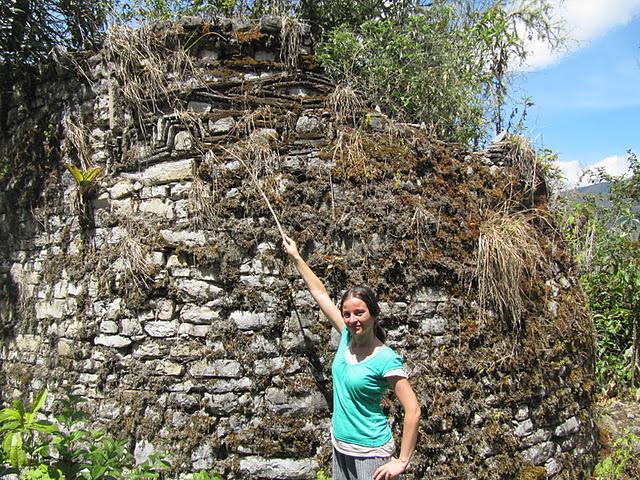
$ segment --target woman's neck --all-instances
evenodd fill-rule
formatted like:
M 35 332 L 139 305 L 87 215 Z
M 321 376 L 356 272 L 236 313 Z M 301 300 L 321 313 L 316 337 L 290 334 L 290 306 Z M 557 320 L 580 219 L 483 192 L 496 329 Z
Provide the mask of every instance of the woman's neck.
M 381 344 L 378 338 L 377 338 L 372 331 L 370 334 L 358 337 L 354 336 L 351 337 L 351 342 L 352 346 L 365 351 L 368 347 L 372 349 Z

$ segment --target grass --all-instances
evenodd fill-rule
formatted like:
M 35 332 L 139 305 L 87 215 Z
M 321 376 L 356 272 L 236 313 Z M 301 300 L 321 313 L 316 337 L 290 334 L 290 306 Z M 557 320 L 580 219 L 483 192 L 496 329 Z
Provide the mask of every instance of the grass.
M 141 124 L 146 114 L 160 111 L 162 103 L 177 107 L 178 96 L 174 93 L 181 80 L 197 77 L 197 70 L 186 46 L 180 42 L 178 27 L 157 32 L 152 31 L 149 25 L 144 24 L 135 29 L 126 25 L 113 24 L 108 32 L 105 47 L 105 55 L 113 64 L 113 71 L 120 87 L 120 92 L 126 103 L 136 113 Z M 199 84 L 204 84 L 203 79 L 199 79 Z
M 348 130 L 344 129 L 340 129 L 337 133 L 336 139 L 332 147 L 331 152 L 333 161 L 341 167 L 347 177 L 352 177 L 359 176 L 365 179 L 369 177 L 369 171 L 367 165 L 368 157 L 363 146 L 363 137 L 361 132 L 357 129 Z
M 209 185 L 199 178 L 195 177 L 189 189 L 187 199 L 187 211 L 192 224 L 195 229 L 200 229 L 212 226 L 212 221 L 217 218 L 218 212 L 216 208 L 217 203 L 215 187 Z
M 365 108 L 365 103 L 355 90 L 347 85 L 337 85 L 333 92 L 326 97 L 325 104 L 330 111 L 333 112 L 335 120 L 339 124 L 348 124 L 354 127 L 358 126 L 363 112 Z
M 533 215 L 521 212 L 511 213 L 505 210 L 500 210 L 489 214 L 479 228 L 480 232 L 476 263 L 475 277 L 478 283 L 478 303 L 483 310 L 493 308 L 501 319 L 516 331 L 520 331 L 522 327 L 522 318 L 526 307 L 525 282 L 533 280 L 543 257 L 543 252 L 537 240 L 536 232 L 531 223 Z
M 133 289 L 141 292 L 148 289 L 153 281 L 154 265 L 150 262 L 151 252 L 151 248 L 140 240 L 146 236 L 143 231 L 133 218 L 127 217 L 123 219 L 123 227 L 127 232 L 114 247 L 118 254 L 117 258 L 121 260 L 121 264 L 116 263 L 108 267 L 108 269 L 115 269 L 121 273 L 121 284 L 127 286 L 132 285 Z
M 282 19 L 281 40 L 280 59 L 289 69 L 297 69 L 300 50 L 302 26 L 300 22 L 297 19 L 287 16 Z
M 88 170 L 92 164 L 91 157 L 91 150 L 88 131 L 80 118 L 74 118 L 70 115 L 65 115 L 63 119 L 63 124 L 65 131 L 65 140 L 68 140 L 77 153 L 81 166 L 83 170 Z

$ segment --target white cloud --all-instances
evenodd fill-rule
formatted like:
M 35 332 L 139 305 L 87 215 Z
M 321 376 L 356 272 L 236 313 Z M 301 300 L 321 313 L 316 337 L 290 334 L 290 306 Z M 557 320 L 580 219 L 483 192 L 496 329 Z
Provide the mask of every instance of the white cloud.
M 578 184 L 582 169 L 579 164 L 577 160 L 573 161 L 556 161 L 557 166 L 559 167 L 562 173 L 565 178 L 565 182 L 569 188 L 573 188 L 578 185 Z
M 629 168 L 629 162 L 627 156 L 614 155 L 606 158 L 590 166 L 588 170 L 596 171 L 598 169 L 602 169 L 610 175 L 615 176 L 619 176 L 623 175 L 627 173 Z
M 628 23 L 635 15 L 640 13 L 640 0 L 552 0 L 555 20 L 563 23 L 568 42 L 564 49 L 551 51 L 547 45 L 536 39 L 530 41 L 528 47 L 529 54 L 526 64 L 525 70 L 537 70 L 551 65 L 567 54 L 585 46 L 591 41 L 597 38 L 613 28 Z
M 589 172 L 595 172 L 599 169 L 603 170 L 608 174 L 614 176 L 620 176 L 626 174 L 629 168 L 629 162 L 627 156 L 614 155 L 603 159 L 588 167 L 581 167 L 580 162 L 576 160 L 568 161 L 556 161 L 557 166 L 559 167 L 565 177 L 565 182 L 568 188 L 572 188 L 589 184 Z

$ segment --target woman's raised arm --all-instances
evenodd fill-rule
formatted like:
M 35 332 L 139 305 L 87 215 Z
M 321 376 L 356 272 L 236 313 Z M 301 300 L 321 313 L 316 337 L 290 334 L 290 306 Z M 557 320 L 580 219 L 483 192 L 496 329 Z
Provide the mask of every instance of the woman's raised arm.
M 301 256 L 294 241 L 289 237 L 283 234 L 283 246 L 305 283 L 309 291 L 323 313 L 329 320 L 334 328 L 341 333 L 344 327 L 344 322 L 340 311 L 331 299 L 324 285 L 311 269 Z

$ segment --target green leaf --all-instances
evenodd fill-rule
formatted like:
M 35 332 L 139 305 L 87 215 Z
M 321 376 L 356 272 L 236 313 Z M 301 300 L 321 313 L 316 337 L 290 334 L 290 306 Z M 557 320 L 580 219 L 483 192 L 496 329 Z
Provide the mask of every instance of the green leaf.
M 33 413 L 37 413 L 44 405 L 46 401 L 48 394 L 48 390 L 45 388 L 40 392 L 35 400 L 33 405 L 32 410 Z
M 74 165 L 66 163 L 63 164 L 72 175 L 75 180 L 77 184 L 81 184 L 84 179 L 82 172 L 79 168 Z

